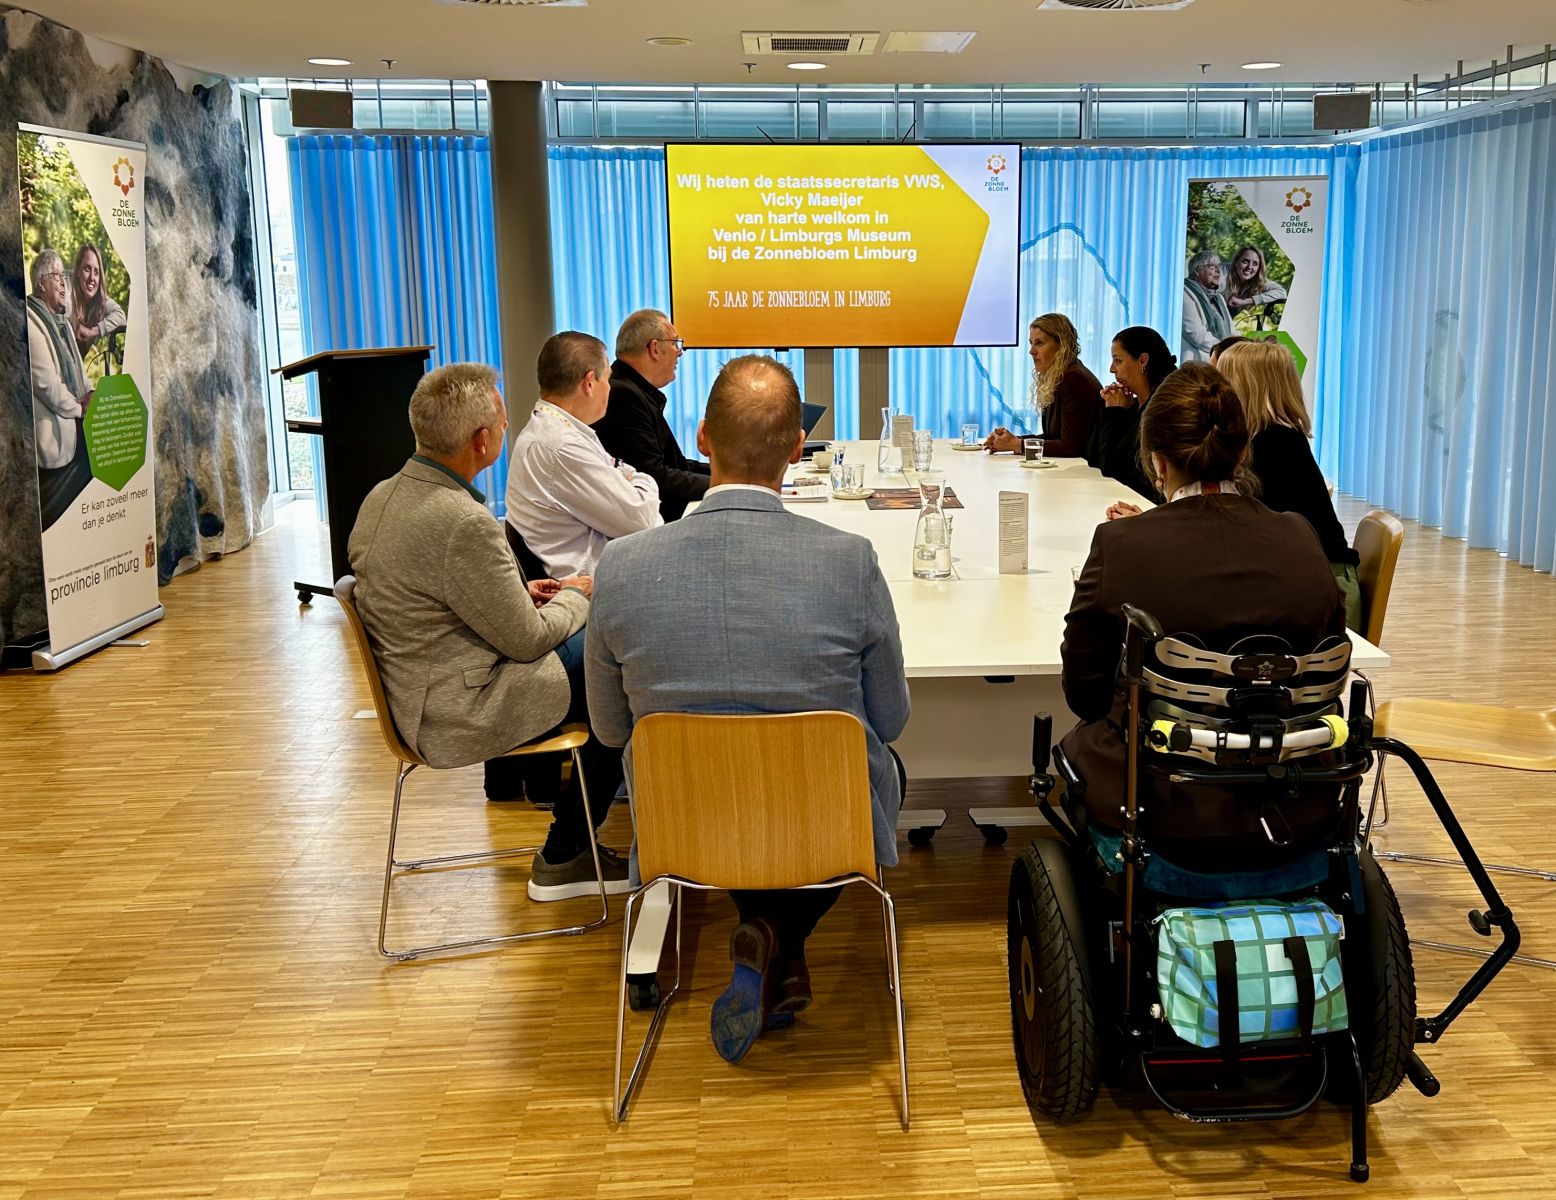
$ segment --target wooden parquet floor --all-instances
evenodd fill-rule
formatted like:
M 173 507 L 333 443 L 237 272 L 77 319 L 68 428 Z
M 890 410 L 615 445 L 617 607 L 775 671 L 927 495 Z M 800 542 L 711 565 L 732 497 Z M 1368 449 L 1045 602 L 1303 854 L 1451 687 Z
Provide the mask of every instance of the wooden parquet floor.
M 144 649 L 111 648 L 54 676 L 0 678 L 0 1200 L 202 1197 L 785 1197 L 820 1200 L 860 1197 L 1510 1197 L 1556 1196 L 1556 975 L 1513 966 L 1427 1056 L 1445 1086 L 1433 1101 L 1405 1087 L 1371 1116 L 1373 1179 L 1364 1194 L 1346 1179 L 1346 1111 L 1326 1105 L 1291 1123 L 1243 1127 L 1181 1125 L 1136 1095 L 1103 1093 L 1090 1116 L 1066 1127 L 1034 1123 L 1022 1099 L 1010 1048 L 1004 957 L 1004 888 L 1020 840 L 987 849 L 959 811 L 1009 789 L 1008 782 L 915 784 L 913 801 L 956 810 L 937 842 L 888 875 L 900 905 L 913 1105 L 912 1132 L 898 1130 L 894 1054 L 875 907 L 864 892 L 846 898 L 813 941 L 817 1002 L 793 1031 L 765 1038 L 739 1068 L 719 1061 L 706 1040 L 709 1005 L 725 983 L 731 910 L 720 896 L 689 904 L 687 999 L 674 1010 L 630 1123 L 618 1132 L 607 1119 L 621 906 L 603 931 L 459 959 L 388 964 L 373 949 L 393 769 L 372 722 L 353 717 L 369 703 L 341 614 L 328 599 L 299 610 L 288 583 L 323 560 L 318 531 L 300 504 L 253 547 L 164 589 L 168 614 Z M 1410 524 L 1384 639 L 1396 662 L 1379 680 L 1381 695 L 1427 694 L 1542 707 L 1552 704 L 1556 583 Z M 1556 860 L 1552 778 L 1443 766 L 1440 776 L 1488 861 Z M 550 919 L 523 897 L 523 865 L 432 873 L 400 888 L 395 929 L 428 937 Z M 433 852 L 517 842 L 545 827 L 542 814 L 483 803 L 478 770 L 412 778 L 403 844 Z M 1390 869 L 1416 935 L 1465 940 L 1468 878 L 1449 870 L 1400 866 Z M 1556 886 L 1503 877 L 1531 953 L 1556 958 Z M 1386 845 L 1446 853 L 1423 801 L 1397 780 Z M 1467 959 L 1417 952 L 1422 1005 L 1441 1005 L 1472 965 Z M 626 845 L 625 814 L 615 813 L 606 840 Z M 1346 501 L 1341 515 L 1353 526 L 1364 506 Z

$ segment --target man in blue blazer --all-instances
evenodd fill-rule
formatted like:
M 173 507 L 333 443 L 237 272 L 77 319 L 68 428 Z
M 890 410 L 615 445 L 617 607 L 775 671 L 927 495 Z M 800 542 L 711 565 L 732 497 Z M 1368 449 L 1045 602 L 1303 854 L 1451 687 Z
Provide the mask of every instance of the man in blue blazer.
M 901 734 L 910 711 L 895 608 L 869 541 L 788 511 L 779 497 L 786 466 L 802 456 L 804 441 L 798 390 L 791 371 L 770 357 L 752 355 L 726 363 L 713 386 L 697 437 L 697 450 L 711 460 L 710 488 L 701 504 L 683 520 L 612 541 L 598 565 L 586 644 L 586 678 L 591 725 L 605 745 L 626 746 L 636 720 L 655 712 L 764 713 L 839 710 L 856 714 L 865 727 L 871 773 L 876 858 L 883 866 L 897 863 L 895 824 L 902 797 L 900 767 L 887 744 Z M 836 899 L 839 889 L 731 893 L 741 917 L 731 942 L 733 981 L 714 1007 L 711 1030 L 717 1051 L 731 1062 L 742 1058 L 769 1021 L 786 1024 L 811 1001 L 810 984 L 803 942 Z

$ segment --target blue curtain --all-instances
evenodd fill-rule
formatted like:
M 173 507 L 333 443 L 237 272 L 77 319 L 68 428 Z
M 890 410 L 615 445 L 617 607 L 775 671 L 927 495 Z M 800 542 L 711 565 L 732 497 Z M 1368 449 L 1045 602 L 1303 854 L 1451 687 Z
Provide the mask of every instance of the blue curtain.
M 432 344 L 432 367 L 459 360 L 501 364 L 489 142 L 485 138 L 327 135 L 294 137 L 288 144 L 303 341 L 307 353 L 387 345 Z M 496 515 L 503 516 L 507 466 L 505 455 L 476 480 Z M 322 465 L 315 450 L 315 478 L 322 478 Z
M 1229 147 L 1181 150 L 1112 148 L 1030 149 L 1023 152 L 1020 306 L 1024 319 L 1050 310 L 1072 314 L 1080 331 L 1085 361 L 1104 376 L 1111 336 L 1127 324 L 1151 324 L 1172 334 L 1179 326 L 1187 180 L 1193 177 L 1330 174 L 1331 150 Z M 587 331 L 612 330 L 626 312 L 643 304 L 668 305 L 669 283 L 665 225 L 664 153 L 660 148 L 555 147 L 550 151 L 553 240 L 558 311 Z M 985 430 L 998 423 L 1030 424 L 1030 364 L 1023 347 L 890 351 L 891 403 L 942 436 L 952 436 L 964 420 L 977 420 Z M 669 418 L 683 444 L 694 428 L 717 363 L 735 352 L 690 353 L 672 397 Z M 858 436 L 858 353 L 839 350 L 834 361 L 837 435 Z
M 1320 431 L 1321 464 L 1345 489 L 1481 547 L 1493 547 L 1540 571 L 1551 571 L 1556 555 L 1556 197 L 1556 101 L 1546 98 L 1364 143 L 1354 152 L 1355 210 L 1348 254 L 1330 282 L 1331 317 L 1325 336 L 1345 350 L 1336 398 Z
M 1331 147 L 1059 147 L 1022 151 L 1021 317 L 1057 309 L 1076 319 L 1086 363 L 1105 379 L 1109 339 L 1121 326 L 1143 323 L 1170 334 L 1179 327 L 1186 183 L 1193 178 L 1315 174 L 1330 179 L 1322 346 L 1314 364 L 1316 442 L 1321 466 L 1347 491 L 1548 572 L 1556 555 L 1556 102 L 1548 92 L 1443 124 Z M 426 340 L 437 345 L 436 361 L 500 361 L 488 147 L 481 138 L 298 137 L 290 145 L 304 337 L 309 350 Z M 630 310 L 670 305 L 662 148 L 557 146 L 549 150 L 555 301 L 559 326 L 592 332 L 608 341 Z M 1021 348 L 891 351 L 892 402 L 945 437 L 966 421 L 1029 424 L 1029 362 Z M 739 351 L 691 351 L 669 391 L 669 423 L 688 450 L 717 365 Z M 858 353 L 842 349 L 834 358 L 837 435 L 858 436 Z M 500 514 L 507 465 L 501 462 L 482 483 Z M 801 352 L 779 354 L 801 375 Z
M 560 146 L 549 149 L 549 178 L 555 313 L 559 327 L 597 335 L 613 349 L 615 333 L 627 315 L 640 308 L 671 309 L 666 216 L 665 155 L 661 148 Z M 682 357 L 676 381 L 666 389 L 668 422 L 685 452 L 695 455 L 695 431 L 720 364 L 748 350 L 690 350 Z M 783 350 L 774 355 L 793 370 L 803 390 L 803 352 Z

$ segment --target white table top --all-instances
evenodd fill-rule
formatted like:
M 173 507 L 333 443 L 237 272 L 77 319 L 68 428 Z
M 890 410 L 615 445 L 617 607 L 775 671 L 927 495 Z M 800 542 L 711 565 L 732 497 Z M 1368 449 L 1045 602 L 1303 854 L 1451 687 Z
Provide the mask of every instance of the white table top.
M 955 451 L 950 441 L 936 441 L 932 470 L 940 471 L 965 508 L 953 510 L 953 563 L 957 577 L 943 582 L 913 579 L 909 562 L 917 511 L 871 511 L 864 501 L 827 500 L 819 503 L 790 503 L 794 512 L 867 537 L 874 545 L 893 597 L 902 634 L 906 671 L 909 678 L 1002 675 L 1058 675 L 1061 670 L 1059 651 L 1073 590 L 1072 569 L 1085 563 L 1095 528 L 1114 499 L 1141 499 L 1078 459 L 1057 459 L 1055 468 L 1022 468 L 1016 456 Z M 1025 491 L 1030 493 L 1028 571 L 1023 576 L 998 573 L 997 514 L 999 491 Z M 912 487 L 913 473 L 881 479 L 876 470 L 876 442 L 835 442 L 849 461 L 866 464 L 866 486 Z M 1353 667 L 1375 669 L 1389 664 L 1386 653 L 1353 634 Z M 790 479 L 806 473 L 808 462 L 791 469 Z

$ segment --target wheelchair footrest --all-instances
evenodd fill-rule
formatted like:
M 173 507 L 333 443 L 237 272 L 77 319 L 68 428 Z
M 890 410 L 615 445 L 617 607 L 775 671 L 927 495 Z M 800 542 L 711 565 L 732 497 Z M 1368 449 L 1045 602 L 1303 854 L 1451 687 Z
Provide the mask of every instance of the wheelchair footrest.
M 1304 1048 L 1297 1044 L 1270 1043 L 1246 1048 L 1229 1071 L 1219 1052 L 1197 1049 L 1168 1052 L 1141 1051 L 1139 1061 L 1142 1078 L 1157 1101 L 1176 1117 L 1203 1124 L 1288 1119 L 1309 1110 L 1323 1095 L 1329 1083 L 1328 1053 L 1321 1045 Z M 1247 1103 L 1227 1103 L 1234 1094 L 1248 1097 Z M 1175 1074 L 1183 1077 L 1169 1084 L 1167 1077 Z M 1255 1098 L 1274 1097 L 1266 1102 Z

